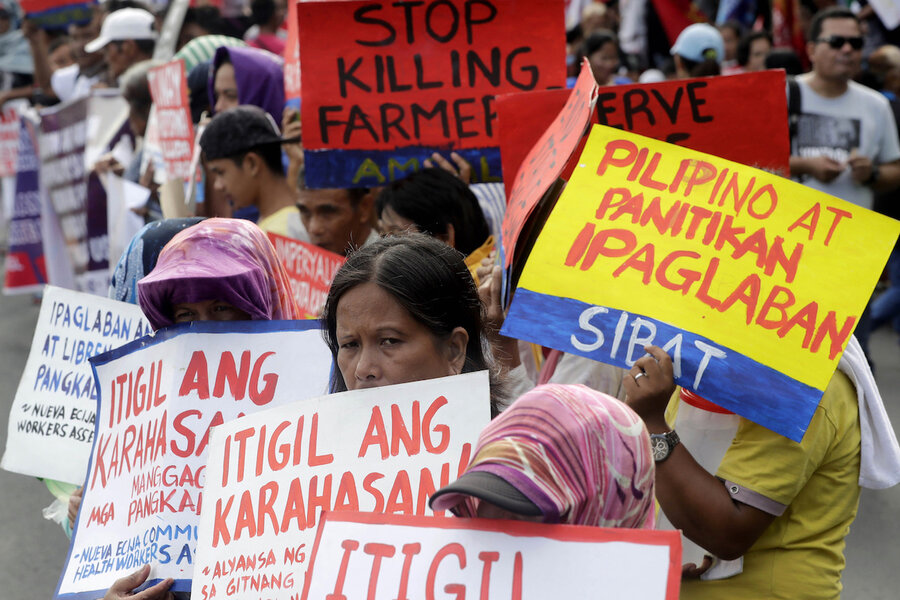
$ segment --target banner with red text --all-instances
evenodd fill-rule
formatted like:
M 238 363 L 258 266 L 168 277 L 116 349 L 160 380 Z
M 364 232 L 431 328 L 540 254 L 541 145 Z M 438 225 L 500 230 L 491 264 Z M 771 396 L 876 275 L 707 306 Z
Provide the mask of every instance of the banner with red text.
M 6 447 L 1 466 L 10 471 L 81 485 L 87 471 L 95 430 L 95 414 L 98 395 L 89 359 L 149 334 L 151 329 L 138 306 L 54 286 L 45 286 L 42 303 L 30 351 L 10 411 Z
M 798 442 L 802 437 L 900 233 L 899 222 L 770 173 L 688 149 L 595 124 L 572 177 L 541 232 L 526 262 L 502 333 L 629 369 L 651 343 L 661 347 L 673 357 L 676 382 L 705 398 Z
M 197 525 L 202 504 L 210 429 L 244 415 L 300 399 L 319 396 L 327 389 L 332 360 L 317 324 L 311 321 L 241 322 L 197 322 L 169 328 L 92 359 L 97 389 L 100 395 L 94 443 L 82 501 L 65 566 L 59 581 L 56 598 L 98 598 L 115 580 L 149 563 L 151 584 L 169 577 L 175 578 L 174 591 L 190 590 L 197 540 Z
M 176 59 L 167 63 L 150 69 L 147 74 L 151 94 L 156 110 L 158 138 L 166 168 L 166 175 L 170 178 L 180 178 L 186 181 L 191 179 L 191 172 L 190 168 L 194 138 L 192 119 L 189 105 L 184 60 Z
M 592 121 L 668 142 L 787 176 L 789 169 L 790 144 L 787 117 L 784 72 L 773 71 L 642 84 L 606 86 L 599 89 Z M 548 90 L 540 92 L 506 94 L 496 98 L 504 179 L 509 198 L 514 176 L 525 157 L 569 97 L 568 90 Z M 748 110 L 745 102 L 748 90 L 753 90 L 754 110 Z
M 681 546 L 678 532 L 548 524 L 488 519 L 459 519 L 334 512 L 324 514 L 317 532 L 304 600 L 335 598 L 387 600 L 398 598 L 438 598 L 447 593 L 459 598 L 482 598 L 594 600 L 599 597 L 638 600 L 678 600 L 681 571 Z
M 456 151 L 473 165 L 473 181 L 478 182 L 499 176 L 500 162 L 493 96 L 508 92 L 565 86 L 564 0 L 430 0 L 420 3 L 352 0 L 298 3 L 301 71 L 305 80 L 317 83 L 302 88 L 302 112 L 307 186 L 316 188 L 371 187 L 402 178 L 420 168 L 423 160 L 436 151 Z
M 16 174 L 17 157 L 20 137 L 20 116 L 19 111 L 12 107 L 4 107 L 0 113 L 0 177 L 8 177 Z
M 330 286 L 336 272 L 345 261 L 345 257 L 328 251 L 314 245 L 269 232 L 268 236 L 291 281 L 291 287 L 294 298 L 303 313 L 303 318 L 317 318 L 321 315 Z
M 288 600 L 300 595 L 321 511 L 364 511 L 418 515 L 432 514 L 426 503 L 432 492 L 456 479 L 469 463 L 472 448 L 481 430 L 490 421 L 490 393 L 487 371 L 371 389 L 363 389 L 295 403 L 260 413 L 215 429 L 211 437 L 206 496 L 200 522 L 198 550 L 192 595 L 197 598 L 236 597 L 247 599 Z

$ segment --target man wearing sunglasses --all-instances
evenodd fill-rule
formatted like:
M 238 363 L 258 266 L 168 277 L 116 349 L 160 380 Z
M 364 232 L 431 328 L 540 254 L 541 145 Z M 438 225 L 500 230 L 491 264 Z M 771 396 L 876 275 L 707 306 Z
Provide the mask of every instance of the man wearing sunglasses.
M 851 80 L 861 67 L 863 41 L 861 28 L 857 17 L 847 9 L 836 7 L 821 11 L 812 18 L 806 47 L 812 64 L 812 72 L 797 77 L 800 95 L 800 114 L 793 137 L 790 164 L 792 176 L 804 184 L 863 207 L 871 209 L 873 205 L 873 191 L 888 191 L 900 186 L 900 144 L 893 114 L 888 101 L 884 96 Z M 868 308 L 855 331 L 868 358 Z

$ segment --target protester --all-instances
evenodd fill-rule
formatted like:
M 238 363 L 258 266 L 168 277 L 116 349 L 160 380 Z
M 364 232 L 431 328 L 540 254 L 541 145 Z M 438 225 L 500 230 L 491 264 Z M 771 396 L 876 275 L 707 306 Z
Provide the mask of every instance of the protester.
M 460 251 L 466 257 L 465 262 L 477 283 L 476 270 L 493 249 L 494 241 L 477 199 L 464 182 L 444 169 L 426 168 L 414 173 L 383 188 L 376 200 L 376 211 L 379 221 L 379 228 L 382 234 L 391 234 L 411 230 L 429 234 Z
M 353 248 L 365 246 L 378 239 L 378 234 L 373 225 L 373 199 L 369 190 L 363 188 L 341 189 L 337 188 L 327 189 L 300 189 L 298 205 L 302 222 L 311 243 L 332 252 L 343 255 Z
M 672 359 L 655 345 L 645 348 L 649 354 L 637 360 L 625 382 L 628 393 L 627 404 L 641 416 L 651 434 L 655 454 L 657 497 L 668 518 L 684 535 L 717 556 L 727 560 L 742 558 L 742 572 L 726 579 L 682 583 L 682 598 L 765 598 L 818 599 L 839 598 L 841 588 L 840 576 L 844 566 L 844 538 L 856 515 L 861 485 L 877 488 L 896 484 L 898 476 L 896 443 L 871 374 L 855 339 L 851 339 L 839 370 L 835 372 L 801 442 L 795 442 L 744 418 L 714 477 L 698 464 L 667 424 L 664 413 L 674 388 Z M 687 572 L 698 576 L 709 564 Z
M 103 52 L 103 59 L 107 66 L 110 78 L 115 81 L 132 65 L 152 57 L 158 35 L 154 28 L 155 19 L 151 13 L 139 8 L 123 8 L 108 15 L 102 24 L 99 36 L 84 47 L 87 53 Z
M 579 385 L 543 385 L 523 395 L 483 430 L 474 449 L 473 458 L 461 478 L 431 495 L 430 505 L 433 510 L 449 510 L 461 517 L 501 518 L 604 527 L 653 528 L 655 520 L 654 469 L 648 433 L 640 418 L 624 404 L 614 398 Z
M 420 234 L 410 234 L 381 238 L 350 254 L 333 279 L 322 317 L 325 338 L 335 360 L 331 392 L 383 386 L 488 369 L 493 365 L 483 349 L 483 309 L 474 283 L 460 253 L 434 238 Z M 503 401 L 495 371 L 491 369 L 494 410 L 498 409 Z
M 616 35 L 612 31 L 601 29 L 594 32 L 587 36 L 582 46 L 582 55 L 588 59 L 594 76 L 600 86 L 633 83 L 629 78 L 618 76 L 618 71 L 621 61 L 621 53 Z
M 772 48 L 772 37 L 767 31 L 755 31 L 749 33 L 742 37 L 737 49 L 737 62 L 740 68 L 740 72 L 756 72 L 766 69 L 766 59 Z
M 721 34 L 713 26 L 703 23 L 695 23 L 685 28 L 679 35 L 670 52 L 673 58 L 677 77 L 681 79 L 693 77 L 699 77 L 719 75 L 721 71 L 720 65 L 724 55 L 724 45 Z
M 299 318 L 301 313 L 293 298 L 288 277 L 267 236 L 254 224 L 244 220 L 215 218 L 203 221 L 176 234 L 160 253 L 157 264 L 151 273 L 138 282 L 139 303 L 152 327 L 156 329 L 177 323 L 204 320 L 287 320 Z
M 721 36 L 723 43 L 723 51 L 721 55 L 720 61 L 723 72 L 727 74 L 730 73 L 740 65 L 739 54 L 740 41 L 744 36 L 744 28 L 738 21 L 730 19 L 716 26 L 716 28 Z
M 102 53 L 87 53 L 84 47 L 99 35 L 99 16 L 95 13 L 91 19 L 82 23 L 77 22 L 69 25 L 70 47 L 74 61 L 73 65 L 54 70 L 50 60 L 49 47 L 41 30 L 31 23 L 26 24 L 24 30 L 28 38 L 34 60 L 35 75 L 35 83 L 45 94 L 54 96 L 63 102 L 87 96 L 94 85 L 100 81 L 106 69 Z
M 210 103 L 216 113 L 241 105 L 253 105 L 261 108 L 270 114 L 276 123 L 281 122 L 285 101 L 282 62 L 278 56 L 255 48 L 219 47 L 215 53 L 209 85 Z
M 270 116 L 260 108 L 253 106 L 239 106 L 217 114 L 206 127 L 200 141 L 208 172 L 212 174 L 214 188 L 226 194 L 239 209 L 254 205 L 259 211 L 258 225 L 262 230 L 297 239 L 307 239 L 296 204 L 298 195 L 285 179 L 281 150 L 282 144 L 297 141 L 282 138 Z
M 250 3 L 251 19 L 255 27 L 248 31 L 244 39 L 253 47 L 268 51 L 279 56 L 284 56 L 286 41 L 282 27 L 287 13 L 286 0 L 252 0 Z
M 21 22 L 21 15 L 19 5 L 12 0 L 0 0 L 0 109 L 6 101 L 11 99 L 31 96 L 34 68 L 28 40 L 24 36 L 20 28 Z

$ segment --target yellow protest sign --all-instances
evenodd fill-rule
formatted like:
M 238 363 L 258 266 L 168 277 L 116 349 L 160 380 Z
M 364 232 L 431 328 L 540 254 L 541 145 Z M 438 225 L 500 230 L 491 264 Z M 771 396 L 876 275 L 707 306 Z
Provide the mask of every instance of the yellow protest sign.
M 778 176 L 740 164 L 623 131 L 596 125 L 569 183 L 540 234 L 522 274 L 505 329 L 509 334 L 629 368 L 642 353 L 640 345 L 651 342 L 667 348 L 676 360 L 680 382 L 719 403 L 792 438 L 799 439 L 866 304 L 900 230 L 900 223 Z M 760 399 L 760 386 L 776 390 L 788 400 Z

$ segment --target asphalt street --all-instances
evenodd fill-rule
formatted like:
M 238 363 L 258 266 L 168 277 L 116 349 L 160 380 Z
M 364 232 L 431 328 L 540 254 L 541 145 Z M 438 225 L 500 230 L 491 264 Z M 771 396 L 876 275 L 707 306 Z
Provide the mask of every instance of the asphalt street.
M 68 547 L 67 538 L 59 526 L 43 519 L 41 509 L 51 503 L 52 496 L 38 479 L 0 470 L 0 600 L 52 598 Z M 858 517 L 852 527 L 846 550 L 847 566 L 844 576 L 844 598 L 851 600 L 896 600 L 900 595 L 900 562 L 897 552 L 900 535 L 900 486 L 884 491 L 863 490 Z M 8 413 L 30 346 L 39 306 L 28 295 L 10 297 L 0 296 L 0 450 L 6 447 Z M 877 379 L 896 431 L 900 420 L 900 346 L 894 333 L 883 328 L 873 337 L 872 344 L 877 363 Z

